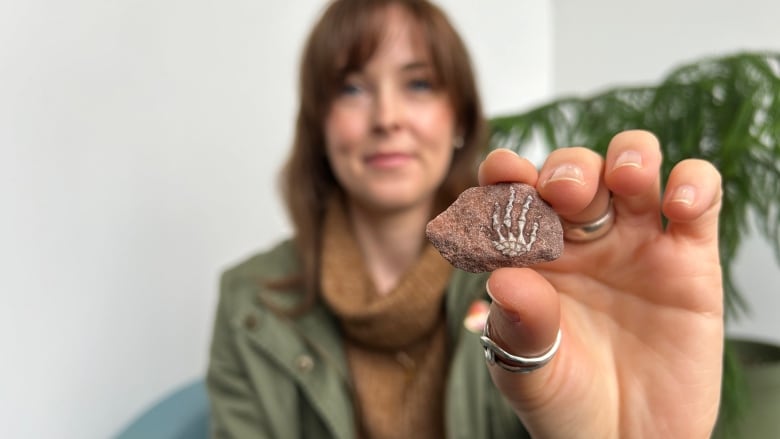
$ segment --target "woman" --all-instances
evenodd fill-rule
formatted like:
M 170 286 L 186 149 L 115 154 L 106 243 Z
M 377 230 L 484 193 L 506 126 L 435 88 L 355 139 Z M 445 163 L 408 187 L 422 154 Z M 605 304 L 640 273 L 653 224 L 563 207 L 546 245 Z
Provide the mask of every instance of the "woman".
M 474 183 L 476 159 L 485 140 L 482 117 L 469 60 L 462 43 L 440 10 L 424 0 L 342 0 L 331 3 L 309 37 L 301 65 L 301 100 L 293 151 L 284 172 L 283 189 L 296 232 L 294 238 L 224 273 L 208 374 L 215 437 L 480 437 L 708 437 L 718 410 L 723 329 L 716 223 L 720 204 L 719 174 L 710 164 L 692 160 L 677 164 L 660 198 L 658 141 L 646 131 L 621 132 L 612 141 L 605 159 L 584 148 L 563 148 L 552 153 L 540 170 L 508 150 L 493 151 L 479 166 L 479 184 L 516 181 L 533 185 L 561 216 L 568 241 L 561 259 L 524 269 L 503 269 L 479 276 L 452 269 L 424 239 L 425 223 Z M 479 335 L 463 326 L 468 309 L 486 298 L 491 302 L 485 338 L 494 343 L 487 353 L 507 352 L 511 356 L 486 363 Z

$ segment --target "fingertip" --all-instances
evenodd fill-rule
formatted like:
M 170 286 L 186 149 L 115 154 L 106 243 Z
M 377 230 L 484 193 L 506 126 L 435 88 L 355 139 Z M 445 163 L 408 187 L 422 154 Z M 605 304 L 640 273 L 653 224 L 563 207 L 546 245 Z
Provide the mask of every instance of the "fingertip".
M 656 135 L 650 131 L 639 129 L 634 129 L 632 130 L 625 130 L 618 133 L 613 136 L 608 146 L 608 150 L 613 149 L 621 151 L 631 148 L 631 145 L 636 145 L 643 149 L 655 151 L 659 153 L 661 152 L 660 141 Z
M 657 191 L 656 183 L 659 178 L 659 171 L 662 161 L 662 154 L 659 140 L 653 133 L 642 130 L 628 130 L 615 135 L 609 144 L 605 162 L 605 181 L 610 191 L 618 195 L 629 196 L 639 195 L 648 190 Z
M 478 171 L 478 179 L 480 185 L 487 185 L 505 182 L 519 182 L 531 185 L 535 185 L 538 177 L 536 168 L 529 160 L 508 149 L 500 148 L 492 151 L 488 154 L 480 165 Z
M 586 217 L 592 212 L 586 212 L 602 188 L 601 177 L 603 166 L 603 160 L 601 156 L 592 150 L 582 147 L 559 148 L 552 152 L 545 162 L 539 175 L 540 183 L 538 189 L 543 198 L 561 215 L 572 221 Z
M 523 352 L 530 353 L 542 350 L 550 345 L 560 327 L 560 305 L 557 293 L 550 283 L 542 276 L 531 268 L 502 268 L 493 272 L 488 280 L 486 287 L 493 301 L 491 309 L 495 311 L 491 324 L 495 327 L 498 334 L 521 334 L 523 339 L 511 340 L 499 336 L 506 346 L 517 346 Z
M 663 201 L 663 211 L 670 223 L 670 228 L 700 237 L 717 237 L 717 222 L 722 198 L 721 175 L 713 165 L 707 161 L 696 159 L 687 159 L 677 164 L 673 169 L 670 175 Z

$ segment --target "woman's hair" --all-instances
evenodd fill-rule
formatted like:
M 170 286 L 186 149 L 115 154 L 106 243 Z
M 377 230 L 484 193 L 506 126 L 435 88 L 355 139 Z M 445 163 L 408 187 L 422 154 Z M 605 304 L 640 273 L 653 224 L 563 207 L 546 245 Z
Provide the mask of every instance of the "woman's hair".
M 321 235 L 325 209 L 329 199 L 336 194 L 344 195 L 330 167 L 326 154 L 324 123 L 332 103 L 342 86 L 347 74 L 361 70 L 377 49 L 385 32 L 387 8 L 392 5 L 400 6 L 420 31 L 426 49 L 429 53 L 438 82 L 453 106 L 457 131 L 463 138 L 463 147 L 455 150 L 448 174 L 439 189 L 436 198 L 436 214 L 454 201 L 462 191 L 476 184 L 476 167 L 485 143 L 485 125 L 470 58 L 463 42 L 441 9 L 425 0 L 336 0 L 329 5 L 309 35 L 300 62 L 299 105 L 292 150 L 281 176 L 282 194 L 294 227 L 295 242 L 302 265 L 300 278 L 307 295 L 301 306 L 307 308 L 318 295 Z

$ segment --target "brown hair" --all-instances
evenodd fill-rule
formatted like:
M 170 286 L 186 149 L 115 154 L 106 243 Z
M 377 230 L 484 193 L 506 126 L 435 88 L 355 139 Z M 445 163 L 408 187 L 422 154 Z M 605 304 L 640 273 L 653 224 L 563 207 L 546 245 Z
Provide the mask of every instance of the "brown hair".
M 463 135 L 463 147 L 455 151 L 449 171 L 437 194 L 436 213 L 452 203 L 463 190 L 476 184 L 476 165 L 485 142 L 485 124 L 470 59 L 464 44 L 443 12 L 439 8 L 425 0 L 336 0 L 328 6 L 308 37 L 300 63 L 299 107 L 292 150 L 281 176 L 281 188 L 294 228 L 296 247 L 303 267 L 297 282 L 302 282 L 307 296 L 300 306 L 305 310 L 318 296 L 321 235 L 326 204 L 333 194 L 344 194 L 330 168 L 325 151 L 324 122 L 332 102 L 348 73 L 359 70 L 372 56 L 383 36 L 385 13 L 390 4 L 401 6 L 421 32 L 442 90 L 446 92 L 454 109 L 457 130 Z

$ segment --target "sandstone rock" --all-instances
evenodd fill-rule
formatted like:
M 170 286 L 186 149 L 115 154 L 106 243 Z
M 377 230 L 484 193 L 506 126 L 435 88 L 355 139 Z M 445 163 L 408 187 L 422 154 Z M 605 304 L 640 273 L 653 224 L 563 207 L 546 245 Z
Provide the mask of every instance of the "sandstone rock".
M 445 258 L 456 267 L 473 273 L 491 271 L 501 267 L 522 267 L 557 259 L 563 251 L 563 232 L 560 220 L 555 211 L 543 200 L 532 186 L 519 183 L 504 183 L 494 185 L 470 188 L 463 192 L 450 207 L 427 224 L 426 236 Z

